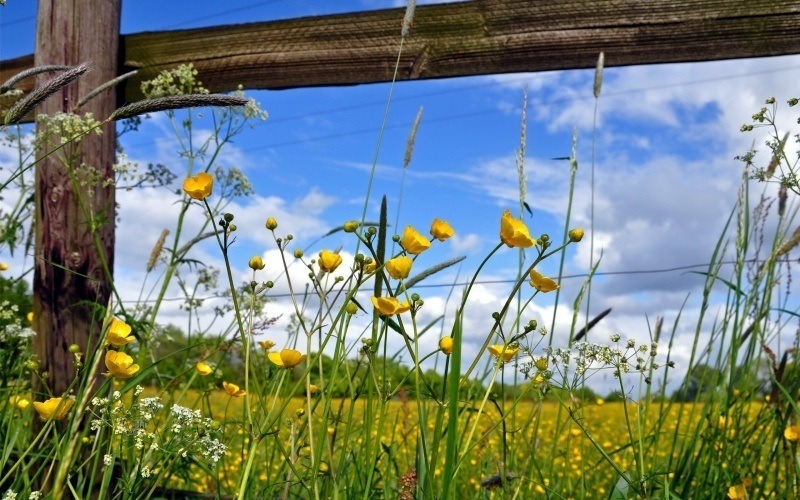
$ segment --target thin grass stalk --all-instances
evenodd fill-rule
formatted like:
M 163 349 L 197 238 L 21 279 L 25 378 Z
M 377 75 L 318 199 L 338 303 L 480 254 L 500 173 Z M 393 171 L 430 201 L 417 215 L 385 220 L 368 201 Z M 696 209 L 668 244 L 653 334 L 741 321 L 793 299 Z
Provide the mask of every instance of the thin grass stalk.
M 394 66 L 393 75 L 390 84 L 386 103 L 379 131 L 370 171 L 365 200 L 360 221 L 361 227 L 365 224 L 368 207 L 376 169 L 388 118 L 390 107 L 397 78 L 405 40 L 405 37 L 401 37 L 396 60 Z M 411 0 L 409 9 L 413 17 L 413 7 L 410 6 L 415 2 Z M 355 251 L 357 253 L 360 247 L 357 243 Z
M 594 266 L 594 247 L 595 225 L 595 180 L 596 158 L 596 137 L 599 102 L 602 84 L 602 78 L 604 63 L 604 54 L 602 51 L 598 58 L 595 74 L 593 89 L 594 101 L 592 130 L 590 180 L 590 241 L 589 264 L 590 268 Z M 590 317 L 591 291 L 591 282 L 589 282 L 586 294 L 586 306 L 587 336 L 586 341 L 588 341 L 588 322 Z
M 527 120 L 528 98 L 528 89 L 526 84 L 523 89 L 523 96 L 520 129 L 519 149 L 516 155 L 516 163 L 518 175 L 519 217 L 523 221 L 526 206 L 527 190 L 527 180 L 524 167 L 527 144 Z M 515 319 L 512 325 L 512 332 L 518 331 L 519 320 L 521 313 L 522 293 L 520 288 L 516 295 L 517 305 L 516 303 L 517 313 Z M 522 279 L 521 275 L 525 260 L 525 251 L 521 247 L 518 251 L 517 276 L 517 280 Z M 514 369 L 513 381 L 515 387 L 518 383 L 518 371 Z M 512 426 L 516 429 L 516 419 L 514 415 Z M 503 463 L 505 468 L 508 465 L 504 457 Z M 505 448 L 505 433 L 503 436 L 504 450 Z M 504 476 L 505 472 L 501 470 L 501 476 Z M 501 384 L 505 381 L 501 380 Z

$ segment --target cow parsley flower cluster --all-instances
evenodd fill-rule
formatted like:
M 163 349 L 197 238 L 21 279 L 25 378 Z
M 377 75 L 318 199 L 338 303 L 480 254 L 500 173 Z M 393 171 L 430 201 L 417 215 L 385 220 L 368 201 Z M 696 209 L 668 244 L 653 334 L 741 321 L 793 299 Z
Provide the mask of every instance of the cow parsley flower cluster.
M 627 373 L 637 372 L 645 376 L 645 382 L 650 383 L 649 372 L 660 367 L 656 360 L 658 346 L 656 342 L 637 344 L 635 340 L 629 338 L 622 344 L 620 334 L 614 334 L 610 338 L 613 344 L 609 345 L 590 342 L 577 342 L 570 348 L 558 348 L 548 347 L 544 349 L 544 356 L 537 357 L 520 368 L 529 377 L 535 366 L 536 376 L 548 380 L 559 375 L 567 386 L 576 386 L 581 379 L 591 375 L 592 371 L 612 370 L 614 377 L 618 378 Z
M 34 333 L 32 329 L 23 325 L 19 317 L 19 309 L 17 305 L 5 300 L 0 303 L 0 342 L 14 342 L 32 337 Z
M 210 435 L 218 428 L 213 420 L 202 416 L 200 410 L 193 410 L 176 404 L 171 407 L 172 422 L 171 431 L 175 435 L 171 441 L 173 445 L 179 444 L 184 454 L 191 453 L 199 455 L 214 466 L 225 453 L 228 447 Z

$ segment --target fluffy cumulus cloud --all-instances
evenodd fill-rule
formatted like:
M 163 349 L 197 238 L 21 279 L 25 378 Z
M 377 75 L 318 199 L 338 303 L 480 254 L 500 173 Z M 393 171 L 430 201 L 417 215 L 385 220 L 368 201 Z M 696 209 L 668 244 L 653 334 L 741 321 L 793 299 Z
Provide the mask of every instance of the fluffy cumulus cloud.
M 601 342 L 614 332 L 641 341 L 649 341 L 656 316 L 666 318 L 666 326 L 682 315 L 673 340 L 676 345 L 689 345 L 693 339 L 704 277 L 702 273 L 738 200 L 744 165 L 733 157 L 746 151 L 754 143 L 762 149 L 767 130 L 742 135 L 739 129 L 773 94 L 779 101 L 778 130 L 791 130 L 796 115 L 783 103 L 796 91 L 787 75 L 800 72 L 800 57 L 785 57 L 760 60 L 607 69 L 599 108 L 594 201 L 594 262 L 601 259 L 598 275 L 593 281 L 590 316 L 611 307 L 613 312 L 595 328 Z M 541 126 L 553 133 L 578 127 L 580 138 L 578 146 L 579 169 L 574 190 L 573 225 L 589 228 L 592 218 L 590 131 L 595 118 L 591 93 L 592 71 L 534 74 L 529 131 Z M 549 160 L 530 158 L 526 163 L 528 200 L 535 212 L 549 214 L 558 222 L 566 216 L 569 171 Z M 459 175 L 459 180 L 499 206 L 513 206 L 519 194 L 512 155 L 481 161 Z M 586 237 L 569 256 L 565 274 L 585 274 L 590 262 L 589 232 Z M 578 293 L 583 280 L 578 276 L 562 281 L 562 291 L 570 302 Z M 672 354 L 679 367 L 672 372 L 670 383 L 682 377 L 681 362 L 688 363 L 690 353 L 678 346 Z M 517 75 L 487 77 L 516 92 L 525 81 Z M 750 209 L 760 202 L 762 195 L 775 197 L 775 188 L 751 188 Z M 777 222 L 774 204 L 764 216 L 765 234 L 770 234 Z M 769 160 L 765 151 L 761 153 L 761 164 Z M 723 266 L 723 276 L 731 268 Z M 585 317 L 585 301 L 580 316 Z M 709 340 L 703 332 L 701 342 Z

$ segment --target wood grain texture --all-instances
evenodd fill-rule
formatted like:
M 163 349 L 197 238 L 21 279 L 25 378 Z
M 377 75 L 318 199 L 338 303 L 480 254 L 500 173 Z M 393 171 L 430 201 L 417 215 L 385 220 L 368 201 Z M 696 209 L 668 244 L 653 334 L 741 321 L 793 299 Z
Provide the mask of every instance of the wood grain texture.
M 411 35 L 405 42 L 398 75 L 399 80 L 454 77 L 470 75 L 583 68 L 594 68 L 599 51 L 606 52 L 606 66 L 667 63 L 770 56 L 800 53 L 800 2 L 765 0 L 560 0 L 477 0 L 417 7 Z M 247 89 L 269 89 L 382 82 L 392 79 L 404 8 L 197 29 L 131 34 L 120 38 L 122 72 L 138 67 L 140 74 L 122 85 L 119 104 L 141 100 L 140 82 L 179 64 L 192 61 L 199 70 L 199 77 L 211 91 L 233 90 L 240 84 Z M 31 57 L 0 62 L 0 81 L 31 62 Z
M 92 316 L 92 303 L 105 308 L 110 294 L 110 278 L 104 271 L 104 261 L 113 270 L 115 196 L 113 186 L 94 186 L 91 194 L 86 187 L 74 185 L 65 164 L 67 157 L 76 166 L 75 175 L 78 181 L 90 178 L 89 172 L 95 172 L 101 179 L 114 178 L 115 130 L 113 124 L 103 127 L 102 135 L 90 134 L 36 164 L 35 223 L 36 238 L 33 287 L 35 328 L 34 346 L 42 370 L 50 373 L 49 386 L 54 394 L 61 396 L 75 376 L 73 355 L 67 349 L 74 343 L 84 350 L 90 345 L 97 346 L 101 323 Z M 72 110 L 79 99 L 117 74 L 120 7 L 120 0 L 38 0 L 36 64 L 76 65 L 91 60 L 91 70 L 43 102 L 37 112 L 50 115 Z M 93 113 L 95 117 L 107 117 L 115 107 L 115 89 L 109 88 L 78 111 Z M 89 228 L 97 225 L 98 251 Z M 79 204 L 78 189 L 84 194 L 86 206 Z M 39 75 L 40 83 L 48 79 L 50 75 Z

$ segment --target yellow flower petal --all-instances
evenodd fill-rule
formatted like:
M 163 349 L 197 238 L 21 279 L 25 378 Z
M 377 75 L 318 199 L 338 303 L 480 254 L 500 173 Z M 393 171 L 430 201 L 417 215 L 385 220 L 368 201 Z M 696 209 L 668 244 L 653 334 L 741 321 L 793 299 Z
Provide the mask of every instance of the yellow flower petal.
M 259 256 L 255 256 L 250 259 L 247 266 L 254 270 L 262 270 L 265 268 L 265 264 L 263 263 L 263 259 Z
M 430 233 L 432 236 L 440 241 L 444 241 L 454 235 L 454 230 L 447 221 L 435 218 L 432 223 Z
M 211 195 L 213 186 L 214 179 L 212 175 L 205 172 L 202 172 L 193 177 L 189 177 L 184 181 L 183 186 L 184 192 L 192 198 L 198 200 L 202 200 Z
M 448 336 L 446 337 L 442 337 L 439 342 L 439 347 L 444 354 L 449 356 L 452 352 L 454 343 L 453 338 Z
M 204 362 L 200 361 L 201 362 L 197 362 L 195 366 L 198 373 L 202 376 L 206 376 L 212 373 L 213 371 L 213 367 Z
M 410 305 L 407 300 L 400 304 L 396 297 L 373 297 L 371 299 L 374 306 L 381 315 L 389 316 L 404 313 L 410 310 Z
M 745 487 L 743 484 L 740 484 L 729 487 L 728 492 L 728 498 L 731 500 L 743 500 L 747 498 L 747 492 Z
M 506 210 L 501 218 L 500 239 L 509 247 L 529 248 L 536 244 L 536 240 L 531 238 L 527 226 L 521 220 L 514 218 L 509 210 Z
M 388 260 L 385 265 L 385 268 L 388 274 L 395 279 L 402 279 L 407 278 L 413 265 L 413 260 L 409 257 L 405 256 L 401 256 Z
M 64 418 L 74 403 L 74 400 L 70 398 L 64 399 L 62 404 L 61 396 L 56 398 L 51 398 L 43 402 L 34 402 L 34 407 L 42 419 L 46 420 L 51 418 L 54 420 L 60 420 Z
M 112 376 L 119 379 L 127 379 L 132 377 L 139 370 L 139 366 L 133 363 L 133 358 L 123 352 L 119 351 L 110 350 L 106 352 L 105 360 L 105 364 L 109 371 L 103 374 L 106 376 Z
M 547 293 L 556 290 L 560 287 L 553 279 L 546 277 L 534 269 L 530 270 L 530 284 L 537 290 L 543 293 Z
M 319 255 L 318 263 L 322 271 L 332 273 L 342 262 L 342 257 L 335 253 L 328 250 L 323 250 Z
M 800 426 L 796 425 L 792 425 L 787 427 L 784 432 L 784 437 L 789 441 L 795 442 L 800 441 Z
M 380 314 L 388 316 L 394 315 L 399 305 L 397 299 L 393 297 L 376 297 L 372 296 L 371 300 L 375 308 Z
M 278 366 L 291 369 L 300 364 L 308 357 L 300 351 L 292 349 L 283 349 L 279 352 L 272 352 L 268 354 L 269 359 Z
M 116 318 L 112 318 L 106 334 L 106 345 L 110 344 L 116 347 L 120 347 L 133 341 L 136 339 L 131 335 L 131 327 L 123 321 Z
M 505 363 L 511 360 L 517 353 L 519 351 L 518 347 L 514 348 L 508 347 L 504 345 L 491 345 L 487 347 L 491 354 Z
M 402 247 L 409 253 L 417 255 L 430 248 L 430 241 L 411 226 L 410 225 L 405 228 L 400 242 Z
M 232 397 L 240 397 L 246 394 L 246 390 L 241 390 L 238 385 L 226 382 L 223 381 L 223 387 L 226 393 L 227 394 Z

